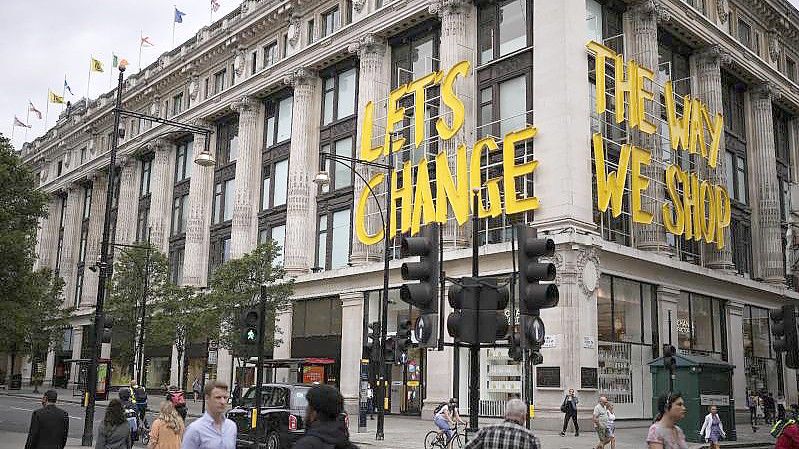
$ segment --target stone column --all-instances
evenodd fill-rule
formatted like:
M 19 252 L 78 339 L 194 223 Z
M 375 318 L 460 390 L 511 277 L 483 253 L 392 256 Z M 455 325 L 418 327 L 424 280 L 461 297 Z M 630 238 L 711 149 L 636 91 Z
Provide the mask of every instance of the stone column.
M 61 275 L 65 282 L 63 293 L 65 299 L 65 303 L 71 306 L 74 305 L 75 277 L 76 273 L 76 259 L 80 228 L 81 216 L 82 192 L 78 185 L 74 184 L 70 184 L 67 188 L 67 198 L 65 215 L 64 220 L 64 228 L 61 258 L 59 265 L 59 270 Z
M 776 160 L 773 124 L 772 101 L 776 94 L 774 86 L 764 83 L 751 90 L 750 100 L 752 113 L 751 144 L 749 153 L 751 206 L 753 210 L 752 217 L 752 241 L 759 245 L 759 256 L 755 262 L 757 275 L 767 283 L 781 284 L 785 282 L 781 232 L 781 224 L 779 198 L 779 187 L 776 175 Z
M 363 112 L 368 101 L 372 101 L 375 109 L 374 117 L 385 117 L 386 99 L 388 95 L 390 79 L 390 62 L 389 53 L 386 41 L 372 34 L 367 34 L 350 45 L 348 50 L 352 53 L 357 53 L 359 58 L 358 102 L 357 131 L 356 148 L 360 149 L 361 136 L 363 128 Z M 369 262 L 382 260 L 382 244 L 366 246 L 359 241 L 354 231 L 352 237 L 351 264 L 358 266 Z M 375 200 L 370 196 L 367 205 L 367 228 L 371 234 L 382 226 L 383 221 L 379 218 L 380 210 L 384 207 L 382 201 L 379 208 Z M 377 171 L 362 164 L 355 164 L 354 168 L 358 174 L 369 180 Z M 366 184 L 356 174 L 354 188 L 354 204 L 357 204 Z M 382 142 L 382 128 L 373 125 L 373 144 L 378 145 L 377 139 Z M 356 153 L 358 158 L 363 158 L 360 154 Z
M 98 171 L 92 179 L 92 200 L 91 205 L 85 262 L 87 267 L 96 264 L 98 257 L 100 253 L 107 193 L 108 184 L 107 173 Z M 87 299 L 81 302 L 81 306 L 91 306 L 96 303 L 96 299 L 99 280 L 99 271 L 93 272 L 85 268 L 84 275 L 83 298 Z
M 319 92 L 320 81 L 315 73 L 306 68 L 299 68 L 284 79 L 285 83 L 293 86 L 294 90 L 288 183 L 286 222 L 286 235 L 284 253 L 284 267 L 287 275 L 294 277 L 308 272 L 313 258 L 313 236 L 316 221 L 316 191 L 311 181 L 318 163 L 319 116 L 321 107 Z
M 117 215 L 115 243 L 132 244 L 135 240 L 138 205 L 138 186 L 137 165 L 134 159 L 128 156 L 123 156 L 120 160 L 120 188 L 117 206 Z
M 47 351 L 45 370 L 45 374 L 43 382 L 43 386 L 48 387 L 52 387 L 53 383 L 54 368 L 55 360 L 55 352 L 52 348 Z
M 360 361 L 362 357 L 363 339 L 363 313 L 364 293 L 357 291 L 339 294 L 342 302 L 342 318 L 340 374 L 340 391 L 344 397 L 345 407 L 350 414 L 357 413 L 359 403 Z
M 260 147 L 257 136 L 259 102 L 252 98 L 244 96 L 232 104 L 231 108 L 239 114 L 238 129 L 238 139 L 239 143 L 235 179 L 235 200 L 232 219 L 230 256 L 237 259 L 255 247 L 256 241 L 256 232 L 258 227 L 253 206 L 257 203 L 254 199 L 254 194 L 260 191 L 256 175 L 260 175 Z
M 57 254 L 57 245 L 60 222 L 61 196 L 55 195 L 51 197 L 48 206 L 48 214 L 47 218 L 43 220 L 41 228 L 41 237 L 39 242 L 38 263 L 38 268 L 46 268 L 55 269 L 55 258 Z
M 736 367 L 733 373 L 733 393 L 736 403 L 736 409 L 741 410 L 746 409 L 746 387 L 745 364 L 743 346 L 743 304 L 735 302 L 729 302 L 726 307 L 726 322 L 728 362 Z
M 290 306 L 284 310 L 276 312 L 276 327 L 279 331 L 281 343 L 275 345 L 273 352 L 273 359 L 284 359 L 291 358 L 291 352 L 293 316 L 292 309 Z M 285 369 L 281 369 L 276 371 L 275 382 L 289 382 L 289 371 Z
M 634 60 L 644 67 L 657 73 L 658 61 L 658 49 L 657 32 L 659 8 L 653 0 L 640 0 L 633 3 L 624 14 L 624 24 L 628 39 L 624 42 L 628 47 L 626 53 L 628 58 Z M 647 188 L 642 194 L 642 209 L 651 213 L 655 217 L 659 216 L 660 206 L 665 200 L 664 185 L 661 181 L 664 167 L 654 161 L 662 161 L 662 151 L 655 134 L 648 134 L 636 128 L 630 130 L 632 144 L 651 152 L 653 164 L 641 167 L 642 175 L 651 180 Z M 654 218 L 651 224 L 633 223 L 636 247 L 649 251 L 668 251 L 668 246 L 665 235 L 665 229 L 660 219 Z M 646 102 L 646 115 L 653 124 L 660 116 L 660 109 L 655 101 Z M 652 81 L 647 87 L 650 91 L 657 91 L 656 87 Z
M 658 333 L 661 345 L 671 342 L 676 348 L 678 345 L 678 335 L 676 322 L 677 318 L 677 312 L 680 295 L 679 288 L 660 284 L 657 288 L 657 294 L 658 314 L 660 323 L 658 325 Z M 669 328 L 669 313 L 671 313 L 672 321 L 673 325 Z
M 192 174 L 189 192 L 189 216 L 187 223 L 184 263 L 183 284 L 201 287 L 206 285 L 207 275 L 208 245 L 213 182 L 214 167 L 206 167 L 195 164 L 192 168 Z M 200 134 L 195 134 L 193 142 L 193 154 L 198 155 L 203 151 L 206 138 Z
M 535 157 L 539 162 L 534 178 L 535 195 L 540 199 L 540 206 L 535 212 L 535 224 L 540 232 L 547 229 L 559 230 L 570 226 L 580 230 L 594 231 L 590 154 L 590 110 L 589 85 L 586 81 L 586 67 L 585 32 L 564 32 L 564 30 L 585 30 L 586 5 L 584 0 L 538 1 L 533 19 L 533 29 L 535 46 L 533 84 L 535 125 L 540 131 L 532 143 L 536 147 Z M 559 147 L 563 151 L 546 151 Z
M 456 155 L 458 146 L 463 145 L 472 149 L 475 139 L 475 126 L 476 120 L 474 116 L 476 88 L 474 69 L 477 63 L 476 34 L 476 9 L 473 2 L 465 0 L 442 0 L 432 4 L 431 9 L 441 18 L 440 70 L 448 70 L 461 61 L 470 61 L 471 67 L 468 77 L 458 79 L 455 86 L 458 97 L 465 105 L 465 122 L 460 131 L 448 141 L 440 141 L 441 149 L 446 152 L 451 173 L 456 173 Z M 468 246 L 471 238 L 471 220 L 460 227 L 454 217 L 450 216 L 443 228 L 443 238 L 445 245 L 460 247 Z M 451 109 L 442 103 L 438 112 L 449 124 L 452 120 Z M 413 145 L 412 141 L 405 145 Z
M 81 352 L 83 337 L 83 326 L 77 325 L 73 326 L 72 349 L 72 359 L 81 359 Z M 77 382 L 79 370 L 79 364 L 74 362 L 73 361 L 70 371 L 70 377 L 69 382 L 73 384 Z
M 173 144 L 165 139 L 156 139 L 151 145 L 154 150 L 154 158 L 152 162 L 151 198 L 148 222 L 150 229 L 150 242 L 154 248 L 165 253 L 168 251 L 171 211 L 171 199 L 173 190 L 171 181 L 174 172 L 169 161 Z
M 696 75 L 696 96 L 702 100 L 707 105 L 710 114 L 723 113 L 721 73 L 721 63 L 730 60 L 729 55 L 724 54 L 719 46 L 711 46 L 694 54 L 693 63 Z M 708 267 L 733 272 L 735 268 L 732 259 L 732 246 L 730 230 L 728 226 L 724 231 L 724 247 L 720 250 L 716 249 L 716 244 L 705 245 L 706 255 L 706 263 Z M 708 168 L 708 179 L 712 184 L 726 185 L 726 176 L 727 170 L 725 152 L 725 139 L 721 138 L 716 169 Z

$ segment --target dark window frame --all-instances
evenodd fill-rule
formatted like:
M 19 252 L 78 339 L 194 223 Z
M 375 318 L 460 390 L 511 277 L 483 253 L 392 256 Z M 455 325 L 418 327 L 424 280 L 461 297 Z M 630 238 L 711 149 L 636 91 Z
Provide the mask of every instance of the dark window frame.
M 347 62 L 339 64 L 322 74 L 322 96 L 321 94 L 322 106 L 320 116 L 320 125 L 324 127 L 333 125 L 340 121 L 346 120 L 357 115 L 358 111 L 359 68 L 352 60 Z M 354 69 L 355 77 L 354 95 L 353 102 L 353 113 L 344 117 L 339 117 L 339 113 L 338 109 L 341 92 L 341 88 L 340 79 L 342 74 Z M 330 122 L 325 123 L 326 101 L 326 92 L 332 92 L 332 114 Z M 327 90 L 326 83 L 329 79 L 333 79 L 333 84 L 332 89 Z
M 339 5 L 337 5 L 321 13 L 320 39 L 322 39 L 336 33 L 338 30 L 342 28 L 341 9 Z M 330 25 L 330 29 L 328 29 L 328 25 Z
M 499 0 L 501 1 L 479 2 L 477 12 L 478 16 L 477 39 L 477 49 L 478 67 L 497 61 L 497 60 L 521 51 L 532 51 L 533 43 L 533 6 L 531 0 Z M 500 55 L 500 27 L 499 20 L 495 19 L 501 15 L 501 8 L 505 5 L 519 1 L 525 1 L 526 19 L 525 17 L 526 40 L 526 44 L 524 48 L 515 50 L 505 55 Z M 483 61 L 479 45 L 486 33 L 489 35 L 492 43 L 492 55 L 490 59 Z M 490 9 L 493 14 L 494 19 L 483 19 L 484 14 Z

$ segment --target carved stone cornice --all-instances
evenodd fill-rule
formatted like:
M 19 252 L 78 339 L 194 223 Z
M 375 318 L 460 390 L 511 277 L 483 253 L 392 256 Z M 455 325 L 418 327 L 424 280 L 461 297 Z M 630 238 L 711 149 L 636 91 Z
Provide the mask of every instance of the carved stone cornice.
M 777 87 L 774 83 L 766 81 L 759 84 L 753 86 L 750 90 L 753 100 L 767 100 L 772 101 L 776 100 L 780 98 L 780 93 Z
M 463 13 L 467 11 L 471 2 L 468 0 L 436 0 L 428 6 L 429 13 L 441 17 L 446 14 L 457 13 Z
M 781 45 L 779 38 L 779 34 L 776 29 L 772 28 L 768 33 L 767 37 L 768 41 L 768 49 L 770 58 L 772 62 L 778 62 L 780 54 L 782 50 Z
M 259 103 L 253 98 L 249 96 L 243 96 L 233 102 L 230 107 L 234 111 L 240 114 L 242 114 L 255 111 Z
M 293 72 L 285 76 L 283 80 L 284 84 L 289 85 L 296 87 L 300 85 L 310 84 L 317 75 L 315 71 L 306 67 L 299 67 Z
M 353 3 L 353 8 L 356 12 L 360 13 L 363 9 L 366 3 L 366 0 L 354 0 Z
M 668 22 L 671 18 L 671 14 L 668 8 L 663 5 L 659 0 L 637 0 L 630 3 L 627 9 L 628 13 L 633 15 L 635 20 L 654 19 L 660 22 Z
M 726 23 L 729 17 L 729 7 L 728 0 L 716 0 L 717 13 L 719 20 L 722 24 Z
M 237 46 L 235 55 L 233 63 L 234 71 L 236 78 L 240 78 L 244 75 L 246 63 L 245 52 L 245 47 L 241 45 Z
M 373 33 L 369 33 L 362 36 L 355 41 L 349 44 L 347 48 L 348 52 L 351 53 L 357 54 L 362 58 L 370 56 L 381 56 L 385 53 L 387 46 L 387 41 Z
M 289 25 L 287 32 L 288 32 L 288 43 L 292 46 L 296 46 L 297 42 L 299 41 L 301 25 L 302 16 L 296 13 L 292 13 L 289 17 L 288 21 Z
M 721 45 L 716 44 L 714 45 L 707 46 L 695 52 L 695 57 L 699 63 L 709 64 L 730 65 L 732 62 L 732 56 L 723 49 Z

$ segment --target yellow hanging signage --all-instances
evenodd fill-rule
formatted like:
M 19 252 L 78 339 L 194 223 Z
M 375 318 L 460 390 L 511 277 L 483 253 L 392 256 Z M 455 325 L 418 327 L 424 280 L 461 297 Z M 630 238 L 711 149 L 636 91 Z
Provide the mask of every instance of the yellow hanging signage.
M 664 182 L 668 199 L 661 207 L 662 222 L 667 232 L 689 239 L 714 243 L 719 250 L 724 247 L 724 229 L 730 225 L 730 197 L 725 187 L 702 179 L 695 173 L 683 170 L 679 165 L 671 164 L 665 168 Z M 626 119 L 630 128 L 651 135 L 658 129 L 646 116 L 646 106 L 654 101 L 655 93 L 645 86 L 653 84 L 654 74 L 651 69 L 641 66 L 633 60 L 625 62 L 623 56 L 595 41 L 589 41 L 586 46 L 595 56 L 596 92 L 595 111 L 597 115 L 607 112 L 605 74 L 606 64 L 613 63 L 615 122 L 620 124 Z M 597 190 L 597 208 L 604 213 L 610 208 L 614 218 L 622 213 L 623 196 L 629 173 L 630 181 L 630 212 L 634 223 L 651 224 L 657 211 L 645 210 L 642 205 L 642 194 L 653 180 L 641 175 L 652 162 L 651 151 L 628 144 L 622 144 L 616 171 L 607 172 L 602 133 L 594 133 L 592 138 Z M 720 113 L 713 115 L 702 101 L 689 95 L 683 96 L 683 115 L 678 117 L 671 80 L 664 85 L 665 106 L 671 150 L 700 155 L 705 160 L 709 171 L 717 168 L 724 119 Z M 710 145 L 706 144 L 706 136 L 710 136 Z
M 465 144 L 456 148 L 454 180 L 445 152 L 439 152 L 435 157 L 435 179 L 437 187 L 434 201 L 426 158 L 421 159 L 415 167 L 407 160 L 393 178 L 390 188 L 392 202 L 389 217 L 389 228 L 393 236 L 398 230 L 415 235 L 422 225 L 433 222 L 446 223 L 450 207 L 459 225 L 463 225 L 470 217 L 473 188 L 480 188 L 486 193 L 488 206 L 483 206 L 482 193 L 477 192 L 480 208 L 477 212 L 480 218 L 500 216 L 504 210 L 508 215 L 537 209 L 539 204 L 537 197 L 520 197 L 516 189 L 516 179 L 533 173 L 539 163 L 535 160 L 518 164 L 515 160 L 515 144 L 533 139 L 537 131 L 535 127 L 526 126 L 505 135 L 500 145 L 493 137 L 482 138 L 476 142 L 469 156 Z M 406 96 L 414 96 L 414 111 L 423 111 L 426 100 L 426 88 L 433 86 L 440 86 L 441 102 L 452 111 L 450 122 L 441 117 L 435 123 L 437 137 L 444 141 L 452 139 L 463 126 L 465 119 L 465 106 L 455 91 L 455 80 L 469 75 L 471 63 L 462 60 L 446 72 L 436 71 L 398 87 L 390 92 L 388 97 L 385 130 L 381 145 L 373 147 L 374 104 L 371 100 L 364 107 L 360 146 L 360 158 L 369 162 L 403 149 L 406 138 L 394 138 L 394 129 L 404 121 L 405 109 L 398 103 Z M 367 228 L 365 218 L 370 189 L 363 188 L 355 209 L 355 229 L 358 239 L 366 245 L 376 244 L 383 239 L 384 230 L 380 229 L 371 234 Z M 501 151 L 503 176 L 482 181 L 480 170 L 483 154 Z M 424 113 L 415 113 L 414 118 L 414 135 L 413 148 L 418 148 L 424 141 Z M 386 176 L 381 173 L 373 176 L 367 183 L 373 190 L 386 182 Z M 500 192 L 501 185 L 505 193 L 503 197 Z

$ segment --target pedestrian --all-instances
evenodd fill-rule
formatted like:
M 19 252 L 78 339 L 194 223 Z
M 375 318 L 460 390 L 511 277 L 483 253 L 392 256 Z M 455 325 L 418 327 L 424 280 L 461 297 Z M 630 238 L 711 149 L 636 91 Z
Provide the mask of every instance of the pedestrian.
M 710 443 L 710 449 L 720 449 L 719 441 L 723 438 L 726 438 L 726 434 L 719 416 L 717 407 L 715 405 L 710 407 L 708 415 L 705 418 L 700 433 L 706 442 Z
M 133 441 L 138 441 L 139 425 L 138 411 L 135 404 L 132 400 L 132 390 L 126 387 L 119 389 L 118 395 L 123 409 L 123 413 L 129 426 L 131 436 Z
M 786 405 L 788 405 L 783 394 L 779 394 L 777 398 L 777 420 L 784 420 L 787 415 Z
M 607 434 L 610 441 L 610 445 L 611 449 L 616 449 L 615 425 L 615 421 L 614 406 L 611 402 L 608 402 L 607 407 L 608 412 L 607 429 Z
M 681 393 L 669 393 L 660 396 L 657 402 L 658 414 L 654 423 L 650 426 L 647 437 L 648 449 L 686 449 L 688 448 L 684 433 L 676 424 L 686 415 L 686 408 Z
M 358 449 L 349 440 L 349 435 L 345 421 L 339 418 L 343 411 L 343 397 L 339 391 L 330 385 L 319 384 L 312 387 L 306 394 L 307 405 L 305 415 L 306 430 L 304 435 L 294 444 L 293 449 L 326 449 L 330 448 L 341 449 Z
M 756 422 L 756 401 L 753 392 L 747 390 L 746 402 L 750 417 L 750 422 L 752 429 L 753 433 L 757 431 Z
M 539 449 L 541 446 L 537 437 L 525 425 L 527 413 L 527 404 L 519 399 L 511 399 L 506 403 L 503 423 L 485 427 L 479 430 L 475 436 L 467 443 L 464 449 Z
M 159 412 L 153 422 L 150 432 L 150 437 L 148 449 L 180 449 L 185 429 L 184 419 L 179 415 L 170 401 L 162 401 Z
M 375 411 L 374 402 L 374 395 L 373 390 L 370 385 L 366 390 L 367 400 L 367 412 L 370 420 L 374 420 Z
M 779 421 L 774 427 L 770 434 L 776 438 L 774 449 L 799 449 L 799 425 L 792 419 L 784 421 Z
M 765 413 L 764 400 L 762 396 L 755 396 L 755 424 L 759 426 L 760 420 L 765 420 Z
M 112 399 L 108 404 L 102 426 L 99 428 L 95 446 L 95 449 L 130 449 L 134 446 L 129 425 L 124 411 L 122 402 L 118 399 Z
M 197 376 L 194 381 L 192 385 L 193 395 L 193 399 L 194 403 L 196 403 L 202 391 L 202 384 L 201 380 L 199 376 Z
M 66 411 L 61 409 L 56 406 L 57 398 L 57 392 L 54 390 L 49 390 L 44 393 L 41 401 L 42 407 L 32 413 L 30 426 L 26 443 L 25 449 L 62 449 L 65 447 L 68 435 L 69 425 L 69 417 Z
M 147 399 L 148 399 L 145 387 L 139 385 L 135 380 L 131 380 L 130 384 L 130 388 L 133 398 L 139 417 L 142 422 L 146 424 Z
M 563 401 L 560 409 L 564 414 L 563 427 L 560 435 L 565 437 L 569 420 L 572 420 L 575 432 L 575 436 L 579 436 L 579 428 L 577 418 L 577 407 L 579 400 L 573 389 L 569 389 Z
M 608 436 L 607 421 L 608 423 L 608 411 L 607 409 L 608 401 L 605 396 L 601 396 L 598 401 L 598 402 L 593 411 L 592 418 L 593 425 L 598 437 L 599 442 L 595 447 L 597 449 L 601 449 L 610 442 L 610 438 Z
M 229 396 L 229 386 L 221 381 L 214 380 L 206 383 L 204 389 L 204 394 L 206 406 L 206 411 L 203 416 L 190 424 L 186 429 L 181 448 L 186 449 L 235 449 L 236 445 L 237 427 L 233 421 L 225 417 L 225 413 Z
M 167 388 L 166 400 L 171 402 L 180 416 L 185 422 L 187 415 L 187 408 L 185 395 L 183 391 L 176 386 L 171 386 Z
M 776 401 L 771 392 L 768 392 L 764 398 L 764 402 L 765 418 L 767 424 L 773 424 L 776 416 Z

